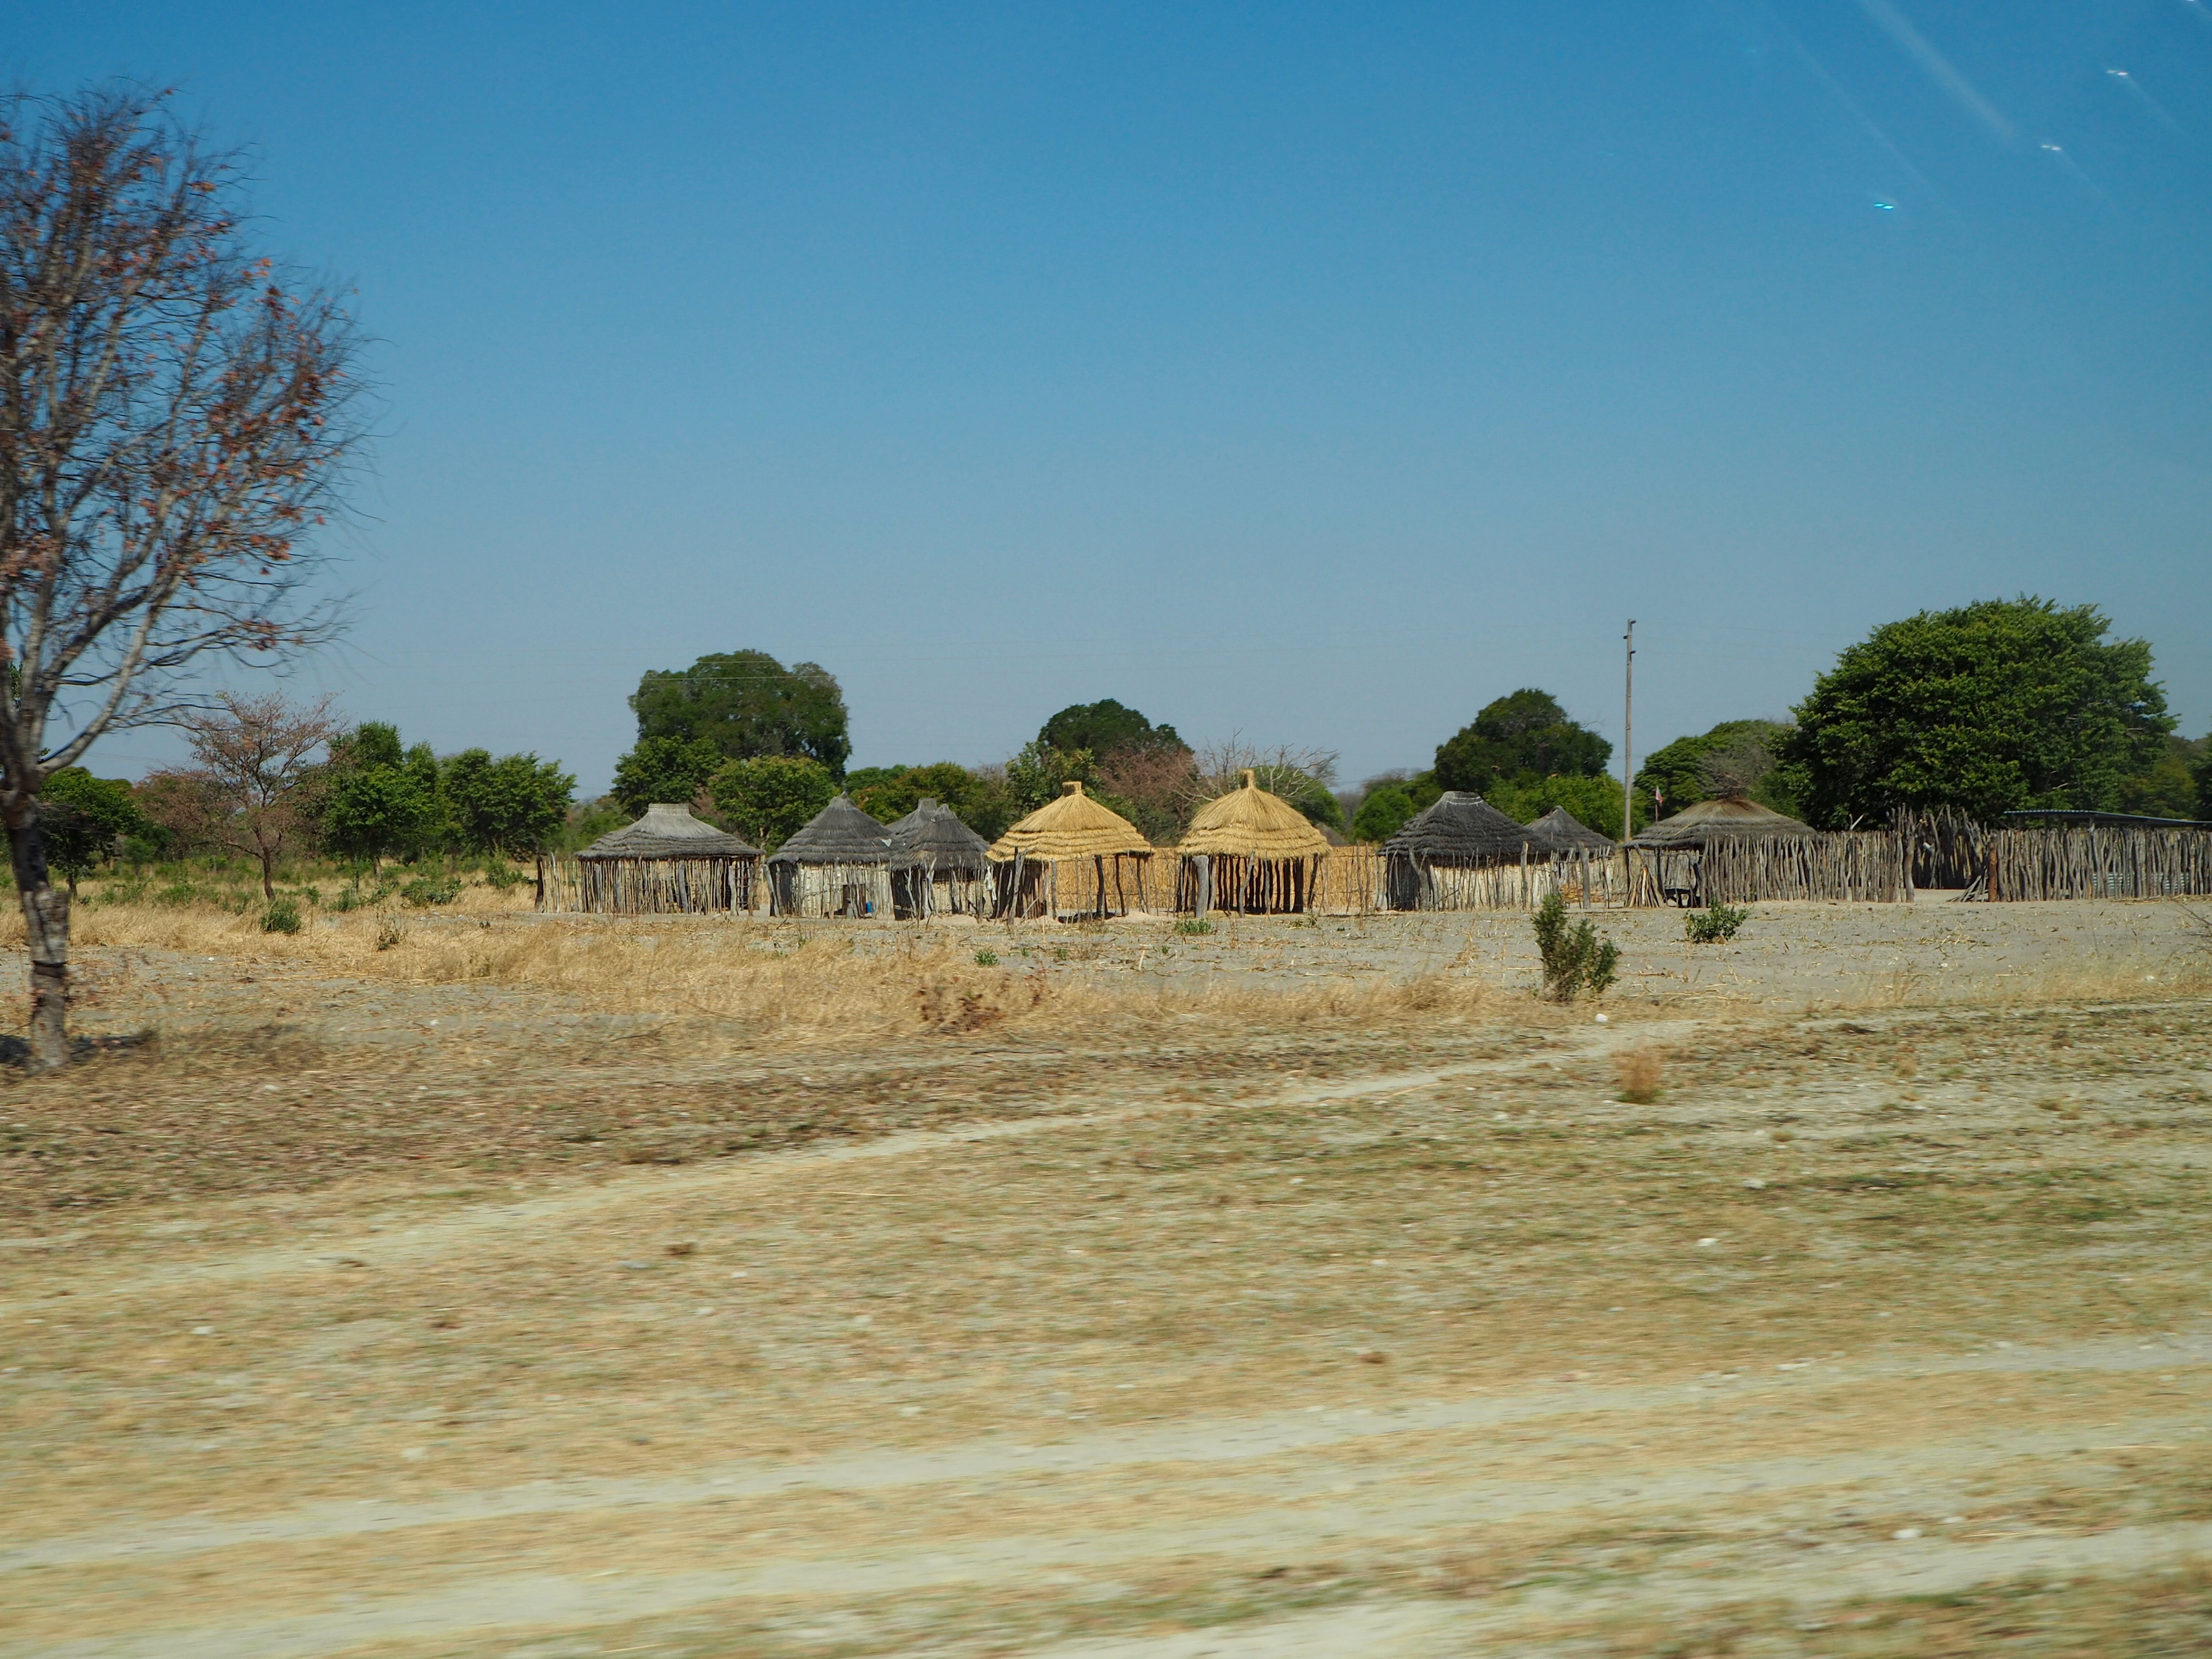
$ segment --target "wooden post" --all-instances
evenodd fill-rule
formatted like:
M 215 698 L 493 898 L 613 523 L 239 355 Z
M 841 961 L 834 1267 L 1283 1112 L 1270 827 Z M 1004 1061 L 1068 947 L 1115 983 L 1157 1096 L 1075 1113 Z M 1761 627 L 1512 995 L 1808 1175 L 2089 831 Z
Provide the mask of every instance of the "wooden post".
M 1623 744 L 1624 787 L 1624 812 L 1622 838 L 1624 843 L 1632 837 L 1632 669 L 1634 654 L 1633 638 L 1634 619 L 1628 619 L 1626 636 L 1626 648 L 1625 675 L 1624 739 Z

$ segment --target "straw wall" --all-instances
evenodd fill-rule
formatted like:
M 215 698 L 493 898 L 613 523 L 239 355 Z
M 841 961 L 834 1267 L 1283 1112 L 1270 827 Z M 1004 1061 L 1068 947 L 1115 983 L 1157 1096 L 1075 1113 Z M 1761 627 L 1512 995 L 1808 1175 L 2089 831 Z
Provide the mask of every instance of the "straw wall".
M 538 910 L 623 914 L 708 913 L 749 910 L 752 906 L 755 858 L 590 859 L 541 858 L 538 861 Z
M 1984 836 L 1984 896 L 2001 901 L 2101 898 L 2160 898 L 2212 894 L 2212 830 L 2096 826 L 2078 828 L 2048 827 L 1990 830 Z
M 902 920 L 919 920 L 948 914 L 986 917 L 993 913 L 992 884 L 988 876 L 969 877 L 949 872 L 933 872 L 917 867 L 892 870 L 890 882 L 894 916 Z

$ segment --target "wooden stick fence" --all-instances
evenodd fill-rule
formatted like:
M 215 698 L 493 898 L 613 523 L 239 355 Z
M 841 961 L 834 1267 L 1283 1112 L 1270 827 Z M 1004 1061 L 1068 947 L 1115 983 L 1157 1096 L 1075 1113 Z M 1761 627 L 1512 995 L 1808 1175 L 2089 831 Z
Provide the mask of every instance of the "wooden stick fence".
M 612 914 L 658 914 L 748 911 L 753 905 L 755 858 L 714 858 L 671 859 L 539 859 L 538 910 Z
M 894 906 L 890 869 L 881 864 L 784 864 L 769 865 L 769 886 L 771 915 L 781 916 L 892 917 Z
M 2166 830 L 2120 826 L 2007 829 L 1986 831 L 1983 850 L 1985 897 L 1997 901 L 2121 898 L 2148 899 L 2212 895 L 2212 830 L 2198 829 Z
M 993 866 L 995 915 L 1019 919 L 1070 918 L 1115 915 L 1149 910 L 1172 902 L 1171 875 L 1152 866 L 1173 861 L 1164 854 L 1121 854 L 1033 860 L 1025 856 Z
M 1696 896 L 1706 902 L 1734 903 L 1759 901 L 1806 900 L 1884 902 L 1911 902 L 1913 890 L 1911 875 L 1911 844 L 1908 839 L 1888 830 L 1753 838 L 1716 837 L 1701 849 Z

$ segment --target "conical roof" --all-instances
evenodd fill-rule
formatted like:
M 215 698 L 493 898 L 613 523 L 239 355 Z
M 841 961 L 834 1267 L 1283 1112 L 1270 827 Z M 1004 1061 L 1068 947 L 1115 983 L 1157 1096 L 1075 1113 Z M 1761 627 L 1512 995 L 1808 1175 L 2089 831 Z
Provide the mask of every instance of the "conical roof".
M 695 817 L 685 805 L 655 802 L 636 822 L 601 837 L 578 854 L 582 858 L 670 859 L 673 858 L 760 857 L 759 849 Z
M 842 793 L 769 857 L 771 864 L 855 865 L 890 863 L 892 854 L 886 828 Z
M 1017 823 L 988 850 L 993 861 L 1009 862 L 1018 854 L 1035 860 L 1127 854 L 1147 854 L 1154 850 L 1146 837 L 1130 823 L 1085 793 L 1082 783 L 1072 781 L 1065 784 L 1063 795 Z
M 981 873 L 988 861 L 988 844 L 948 808 L 932 798 L 924 798 L 915 811 L 886 827 L 893 853 L 900 862 L 924 866 L 938 872 Z
M 1416 816 L 1382 844 L 1385 855 L 1410 857 L 1421 863 L 1456 864 L 1492 863 L 1520 858 L 1524 847 L 1534 847 L 1528 830 L 1470 792 L 1447 791 L 1437 803 Z
M 1178 850 L 1183 855 L 1234 855 L 1269 860 L 1297 858 L 1326 854 L 1329 844 L 1321 831 L 1286 799 L 1258 787 L 1254 769 L 1245 769 L 1243 786 L 1208 802 L 1197 811 Z
M 1571 852 L 1583 850 L 1616 851 L 1617 844 L 1609 837 L 1585 825 L 1561 806 L 1557 806 L 1526 827 L 1533 845 L 1549 852 Z
M 1712 840 L 1808 836 L 1817 833 L 1810 826 L 1741 797 L 1725 797 L 1693 804 L 1675 815 L 1649 826 L 1632 839 L 1631 845 L 1641 847 L 1696 846 Z

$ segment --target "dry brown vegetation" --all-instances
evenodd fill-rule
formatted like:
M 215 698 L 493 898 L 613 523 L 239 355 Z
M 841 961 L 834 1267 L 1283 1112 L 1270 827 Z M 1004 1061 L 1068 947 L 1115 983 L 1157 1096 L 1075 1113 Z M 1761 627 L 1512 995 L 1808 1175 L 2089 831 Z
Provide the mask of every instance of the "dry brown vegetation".
M 1762 1655 L 2193 1653 L 2211 1638 L 2208 1286 L 2212 1010 L 2169 961 L 2108 962 L 2100 1000 L 2036 1002 L 2012 978 L 1945 1006 L 1779 1006 L 1694 988 L 1613 1002 L 1609 1024 L 1537 1002 L 1473 933 L 1409 979 L 1305 984 L 1291 975 L 1321 928 L 1195 941 L 1189 978 L 1140 982 L 1133 961 L 1182 942 L 1113 929 L 931 933 L 410 918 L 405 943 L 379 952 L 371 917 L 276 941 L 213 918 L 100 910 L 100 1025 L 161 1035 L 54 1080 L 7 1084 L 0 1473 L 9 1659 L 230 1659 L 241 1655 L 1047 1656 Z M 834 1006 L 765 1014 L 747 995 Z M 1333 949 L 1399 949 L 1383 927 Z

